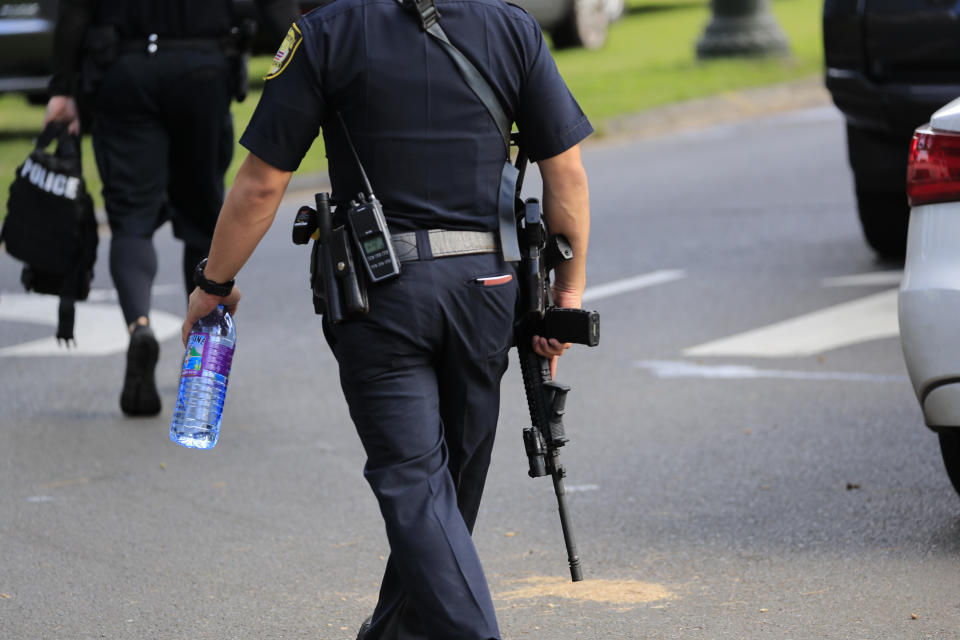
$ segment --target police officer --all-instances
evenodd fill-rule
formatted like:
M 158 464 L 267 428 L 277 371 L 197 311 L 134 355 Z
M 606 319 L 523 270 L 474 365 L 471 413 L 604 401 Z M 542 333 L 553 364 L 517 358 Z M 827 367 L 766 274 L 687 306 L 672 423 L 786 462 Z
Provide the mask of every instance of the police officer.
M 234 23 L 232 0 L 61 0 L 55 32 L 54 69 L 44 125 L 53 120 L 69 122 L 70 132 L 80 133 L 78 97 L 89 101 L 93 116 L 93 141 L 111 233 L 110 270 L 130 335 L 124 383 L 120 398 L 121 411 L 129 415 L 156 415 L 161 407 L 153 376 L 160 349 L 148 323 L 152 286 L 158 265 L 152 238 L 154 231 L 171 216 L 175 234 L 184 241 L 183 263 L 187 293 L 191 292 L 193 267 L 206 255 L 223 197 L 223 178 L 234 148 L 229 106 L 245 61 L 229 36 Z M 298 15 L 294 0 L 256 0 L 277 43 Z
M 391 550 L 376 609 L 359 637 L 375 639 L 487 640 L 500 638 L 491 596 L 471 537 L 491 455 L 499 407 L 499 385 L 507 363 L 518 291 L 513 264 L 504 261 L 498 242 L 498 187 L 507 153 L 500 130 L 441 45 L 425 32 L 412 1 L 339 0 L 304 17 L 290 30 L 270 72 L 261 100 L 240 142 L 250 151 L 223 205 L 207 264 L 199 272 L 182 331 L 220 303 L 234 310 L 241 296 L 232 280 L 269 227 L 291 175 L 321 129 L 325 141 L 334 200 L 340 211 L 364 186 L 348 140 L 352 142 L 385 211 L 391 232 L 406 246 L 400 277 L 369 287 L 369 313 L 335 325 L 323 320 L 327 340 L 339 364 L 341 384 L 367 458 L 364 473 L 380 505 Z M 577 146 L 593 129 L 557 72 L 538 25 L 527 13 L 500 0 L 435 0 L 448 39 L 485 75 L 507 115 L 518 125 L 524 149 L 539 164 L 544 186 L 544 213 L 552 232 L 566 234 L 577 257 L 558 268 L 553 292 L 559 306 L 578 307 L 584 286 L 589 217 L 587 182 Z M 556 358 L 568 346 L 536 337 L 532 348 L 543 357 Z

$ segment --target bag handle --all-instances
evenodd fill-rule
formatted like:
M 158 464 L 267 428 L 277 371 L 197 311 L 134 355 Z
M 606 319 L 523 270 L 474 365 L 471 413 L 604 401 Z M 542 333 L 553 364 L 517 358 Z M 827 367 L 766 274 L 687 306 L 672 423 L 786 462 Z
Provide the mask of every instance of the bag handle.
M 80 137 L 69 132 L 68 123 L 61 121 L 50 121 L 37 138 L 35 146 L 36 150 L 45 152 L 46 148 L 56 139 L 57 145 L 54 154 L 57 158 L 67 161 L 76 161 L 78 168 L 81 155 L 80 148 Z

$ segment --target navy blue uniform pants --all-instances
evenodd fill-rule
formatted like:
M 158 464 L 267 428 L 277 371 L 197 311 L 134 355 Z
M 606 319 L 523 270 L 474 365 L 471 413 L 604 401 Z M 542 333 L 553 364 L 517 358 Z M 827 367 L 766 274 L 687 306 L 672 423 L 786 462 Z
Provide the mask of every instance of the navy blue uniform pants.
M 166 220 L 172 218 L 175 234 L 185 242 L 184 266 L 186 290 L 192 290 L 192 283 L 186 278 L 199 260 L 206 256 L 223 199 L 223 178 L 233 152 L 232 127 L 229 111 L 231 96 L 226 58 L 218 51 L 187 50 L 161 51 L 153 56 L 142 53 L 123 53 L 106 71 L 96 97 L 93 143 L 112 235 L 110 267 L 127 323 L 147 314 L 150 306 L 150 290 L 158 264 L 152 241 L 153 232 Z
M 327 339 L 339 363 L 341 382 L 349 409 L 367 456 L 364 474 L 379 502 L 391 551 L 367 640 L 487 640 L 500 638 L 489 590 L 471 536 L 487 474 L 499 410 L 499 387 L 507 366 L 517 292 L 516 278 L 496 286 L 484 286 L 477 278 L 515 273 L 498 255 L 490 254 L 405 263 L 399 279 L 370 288 L 370 314 L 337 326 L 325 325 Z

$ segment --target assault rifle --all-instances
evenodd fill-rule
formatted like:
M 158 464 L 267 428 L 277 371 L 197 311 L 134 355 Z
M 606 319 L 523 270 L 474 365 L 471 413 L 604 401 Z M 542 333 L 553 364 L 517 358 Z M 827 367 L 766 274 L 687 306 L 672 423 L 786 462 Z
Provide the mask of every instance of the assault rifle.
M 519 193 L 527 158 L 521 151 L 516 162 L 520 173 L 517 190 L 517 222 L 521 253 L 518 278 L 520 287 L 520 303 L 514 327 L 515 338 L 532 426 L 523 430 L 524 445 L 529 464 L 529 476 L 534 478 L 550 475 L 553 481 L 572 580 L 582 581 L 582 571 L 566 503 L 564 483 L 566 472 L 559 459 L 559 449 L 568 442 L 563 422 L 566 396 L 571 387 L 552 380 L 549 360 L 533 352 L 532 339 L 533 335 L 592 346 L 599 343 L 599 315 L 592 311 L 556 307 L 553 303 L 550 290 L 550 273 L 556 265 L 573 257 L 573 252 L 566 238 L 561 235 L 550 236 L 541 214 L 540 203 L 535 198 L 520 202 Z

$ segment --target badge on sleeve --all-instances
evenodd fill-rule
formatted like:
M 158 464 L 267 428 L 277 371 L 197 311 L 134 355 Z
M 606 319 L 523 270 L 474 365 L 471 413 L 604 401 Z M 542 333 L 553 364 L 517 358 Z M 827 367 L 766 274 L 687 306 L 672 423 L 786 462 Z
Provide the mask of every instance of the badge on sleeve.
M 299 46 L 303 40 L 302 34 L 296 24 L 293 24 L 284 39 L 274 58 L 271 66 L 265 78 L 267 80 L 274 78 L 283 72 L 289 63 Z

